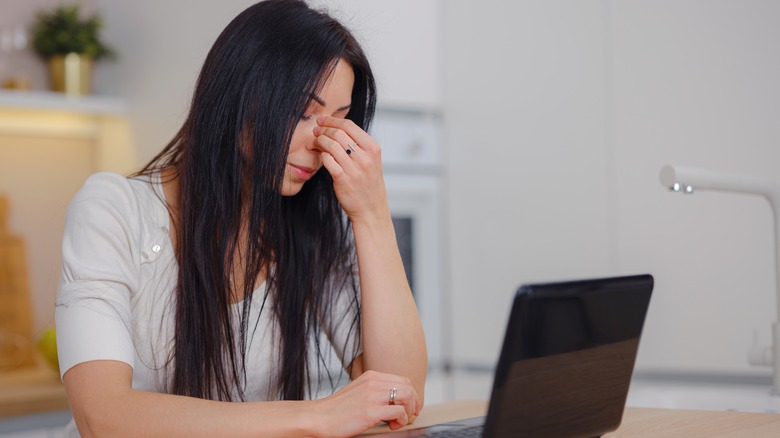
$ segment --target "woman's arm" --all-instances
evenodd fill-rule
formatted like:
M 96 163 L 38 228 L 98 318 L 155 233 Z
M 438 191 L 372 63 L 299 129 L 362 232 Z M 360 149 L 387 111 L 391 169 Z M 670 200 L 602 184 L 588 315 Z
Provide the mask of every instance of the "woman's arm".
M 313 435 L 314 429 L 311 418 L 302 413 L 307 409 L 299 409 L 294 402 L 252 403 L 228 403 L 149 392 L 131 390 L 132 368 L 127 364 L 116 361 L 92 361 L 77 365 L 66 372 L 63 378 L 72 412 L 82 437 L 158 436 L 162 437 L 179 436 L 204 437 L 227 436 L 257 436 L 261 431 L 271 436 L 295 435 L 304 436 Z
M 387 219 L 363 223 L 353 223 L 359 265 L 362 300 L 362 317 L 363 351 L 358 368 L 396 374 L 408 377 L 416 389 L 422 403 L 427 372 L 427 354 L 424 336 L 417 309 L 407 282 L 397 245 L 393 226 L 388 213 Z
M 82 437 L 167 437 L 176 436 L 199 437 L 258 437 L 353 436 L 383 420 L 389 421 L 394 430 L 407 423 L 414 410 L 414 400 L 404 399 L 408 406 L 387 405 L 384 389 L 388 384 L 403 387 L 398 377 L 369 372 L 329 398 L 311 401 L 284 401 L 233 403 L 132 390 L 132 368 L 126 363 L 115 361 L 91 361 L 76 365 L 65 373 L 64 381 L 71 410 Z
M 331 117 L 320 117 L 314 131 L 317 136 L 316 145 L 322 152 L 323 163 L 334 179 L 334 187 L 340 203 L 351 220 L 355 238 L 361 285 L 363 353 L 352 367 L 353 377 L 363 370 L 372 370 L 404 376 L 410 379 L 422 402 L 427 371 L 427 353 L 421 322 L 406 278 L 393 227 L 382 174 L 380 147 L 371 137 L 350 120 Z

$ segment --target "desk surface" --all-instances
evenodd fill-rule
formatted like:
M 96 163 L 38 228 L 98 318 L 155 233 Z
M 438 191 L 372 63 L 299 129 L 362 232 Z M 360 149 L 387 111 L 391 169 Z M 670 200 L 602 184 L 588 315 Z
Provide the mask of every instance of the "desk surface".
M 743 412 L 686 410 L 677 409 L 634 408 L 628 407 L 625 411 L 621 426 L 614 432 L 604 435 L 609 438 L 682 437 L 688 438 L 765 437 L 780 437 L 780 414 L 747 413 Z M 487 408 L 487 403 L 483 401 L 459 401 L 426 406 L 418 419 L 410 428 L 417 428 L 445 422 L 485 415 Z M 365 435 L 388 432 L 387 426 L 374 426 Z

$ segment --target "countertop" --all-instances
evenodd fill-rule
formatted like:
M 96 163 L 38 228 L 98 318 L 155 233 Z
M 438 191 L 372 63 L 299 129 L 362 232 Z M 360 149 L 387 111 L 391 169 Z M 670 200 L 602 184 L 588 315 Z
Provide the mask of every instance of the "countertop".
M 69 408 L 64 387 L 56 373 L 41 364 L 40 366 L 8 371 L 0 372 L 0 418 L 6 418 L 16 416 L 43 413 L 51 411 L 64 410 Z

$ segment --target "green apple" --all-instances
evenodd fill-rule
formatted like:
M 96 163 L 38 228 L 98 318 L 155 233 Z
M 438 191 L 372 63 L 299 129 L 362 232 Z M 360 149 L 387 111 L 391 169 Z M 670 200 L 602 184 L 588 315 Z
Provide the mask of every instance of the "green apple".
M 39 335 L 36 345 L 38 350 L 45 359 L 48 364 L 59 374 L 59 366 L 57 348 L 55 327 L 48 327 Z

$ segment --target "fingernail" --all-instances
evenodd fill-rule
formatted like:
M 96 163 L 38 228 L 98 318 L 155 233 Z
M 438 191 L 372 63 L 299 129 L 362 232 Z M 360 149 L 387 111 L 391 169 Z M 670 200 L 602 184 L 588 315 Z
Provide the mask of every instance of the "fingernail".
M 321 131 L 321 127 L 319 126 L 315 126 L 313 129 L 313 131 L 315 135 L 319 135 Z M 319 122 L 319 119 L 318 120 Z
M 324 123 L 326 118 L 324 116 L 317 118 L 317 123 L 321 124 Z

